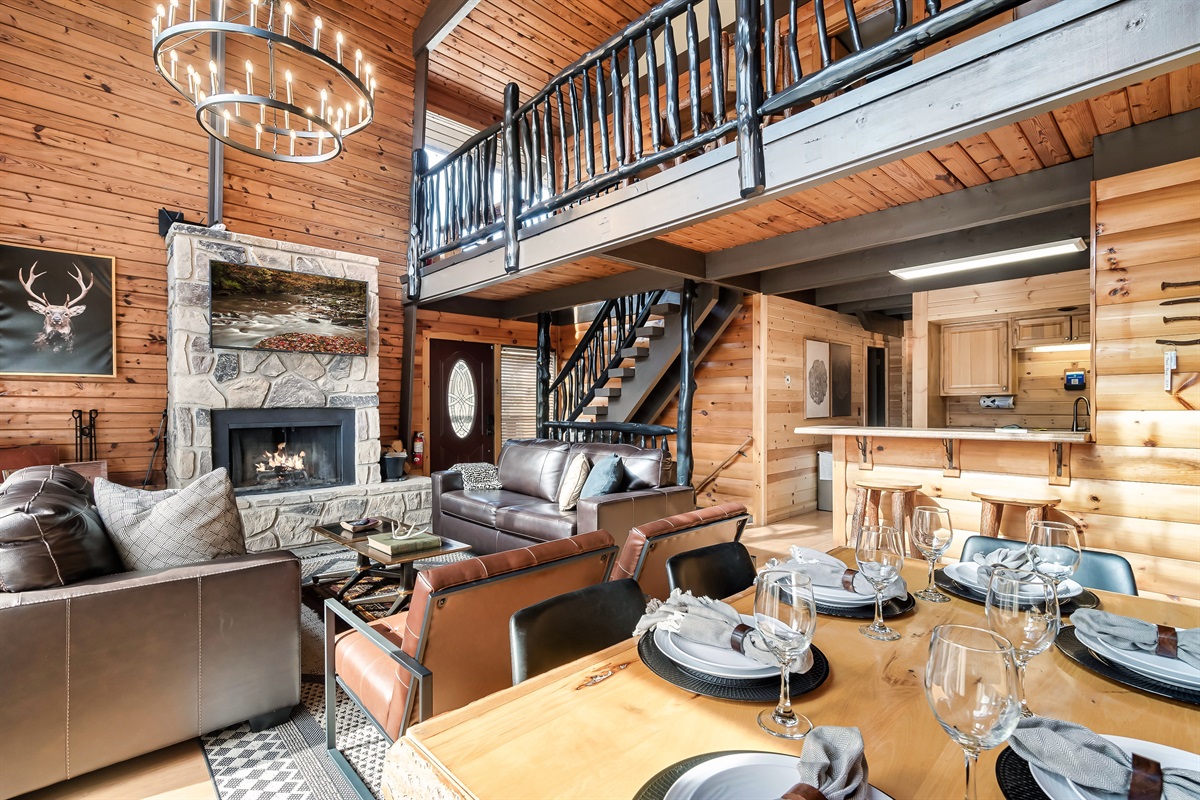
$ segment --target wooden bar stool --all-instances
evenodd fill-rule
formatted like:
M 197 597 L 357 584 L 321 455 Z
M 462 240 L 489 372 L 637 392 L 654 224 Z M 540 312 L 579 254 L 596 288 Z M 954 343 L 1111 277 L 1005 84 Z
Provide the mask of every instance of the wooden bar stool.
M 1004 506 L 1018 506 L 1026 509 L 1026 533 L 1034 522 L 1045 520 L 1048 510 L 1061 503 L 1061 498 L 1021 498 L 1005 495 L 974 491 L 972 495 L 980 500 L 982 505 L 979 535 L 997 538 L 1003 538 L 1000 532 Z
M 907 552 L 910 548 L 908 544 L 911 532 L 911 517 L 915 504 L 915 492 L 921 488 L 921 484 L 895 480 L 864 478 L 855 481 L 856 497 L 850 532 L 852 547 L 864 523 L 874 525 L 879 523 L 879 507 L 883 492 L 891 492 L 893 526 L 901 533 L 902 542 Z

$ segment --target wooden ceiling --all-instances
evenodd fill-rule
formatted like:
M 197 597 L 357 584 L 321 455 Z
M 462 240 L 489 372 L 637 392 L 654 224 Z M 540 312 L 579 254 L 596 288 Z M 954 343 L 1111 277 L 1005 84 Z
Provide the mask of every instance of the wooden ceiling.
M 473 292 L 468 296 L 480 299 L 500 301 L 513 299 L 533 294 L 583 283 L 600 278 L 632 271 L 634 267 L 608 259 L 592 257 L 555 268 L 517 277 L 512 280 Z

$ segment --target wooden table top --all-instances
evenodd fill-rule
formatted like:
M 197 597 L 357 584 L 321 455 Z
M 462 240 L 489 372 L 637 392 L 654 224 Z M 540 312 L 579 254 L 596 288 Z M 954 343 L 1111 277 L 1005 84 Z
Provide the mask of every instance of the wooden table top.
M 378 529 L 371 529 L 347 536 L 341 535 L 344 531 L 338 522 L 326 525 L 312 526 L 311 530 L 329 540 L 337 543 L 371 560 L 388 567 L 396 566 L 449 554 L 470 551 L 470 545 L 443 537 L 440 546 L 392 555 L 369 545 L 368 537 L 385 531 Z
M 427 796 L 502 799 L 631 798 L 656 772 L 687 757 L 717 751 L 743 749 L 799 754 L 803 743 L 774 738 L 757 727 L 756 716 L 767 704 L 726 701 L 694 695 L 656 676 L 638 659 L 635 638 L 413 727 L 389 752 L 389 765 L 397 755 L 411 774 L 414 764 L 440 783 Z M 863 733 L 872 784 L 896 798 L 954 798 L 962 795 L 963 756 L 929 711 L 922 683 L 931 629 L 943 622 L 986 627 L 983 606 L 956 598 L 945 604 L 920 602 L 912 613 L 888 622 L 904 635 L 896 642 L 870 641 L 857 632 L 861 621 L 820 616 L 813 642 L 830 658 L 831 675 L 819 689 L 794 699 L 794 706 L 818 725 L 858 726 Z M 1200 740 L 1200 708 L 1139 693 L 1089 672 L 1053 648 L 1031 660 L 1026 678 L 1029 703 L 1037 714 L 1079 722 L 1099 733 L 1119 734 L 1195 751 Z M 1177 627 L 1200 627 L 1200 607 L 1099 592 L 1103 609 Z M 980 798 L 1002 798 L 993 770 L 999 747 L 980 756 Z M 912 592 L 925 586 L 927 563 L 909 559 L 903 572 Z M 730 602 L 742 612 L 752 611 L 753 590 L 747 590 Z M 854 554 L 844 548 L 833 552 L 844 560 Z

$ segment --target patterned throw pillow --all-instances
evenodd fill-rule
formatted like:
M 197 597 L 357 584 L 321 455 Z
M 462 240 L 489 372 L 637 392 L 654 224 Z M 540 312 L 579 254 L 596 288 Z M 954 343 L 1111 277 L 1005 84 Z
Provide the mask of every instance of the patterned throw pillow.
M 586 455 L 580 453 L 572 457 L 565 468 L 557 499 L 560 511 L 570 511 L 575 509 L 585 482 L 589 474 L 591 467 Z
M 492 464 L 481 462 L 461 463 L 453 465 L 449 471 L 459 472 L 462 476 L 464 490 L 474 491 L 498 490 L 503 488 L 498 476 L 498 467 Z
M 203 476 L 181 490 L 149 491 L 122 486 L 97 477 L 94 484 L 95 502 L 111 538 L 126 568 L 130 570 L 146 570 L 201 562 L 221 557 L 245 554 L 245 539 L 233 489 L 225 468 L 220 468 Z

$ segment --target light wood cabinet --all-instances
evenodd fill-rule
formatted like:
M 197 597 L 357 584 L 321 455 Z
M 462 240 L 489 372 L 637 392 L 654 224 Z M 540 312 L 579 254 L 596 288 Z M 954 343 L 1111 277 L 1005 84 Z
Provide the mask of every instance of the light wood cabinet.
M 1090 339 L 1090 315 L 1085 312 L 1075 314 L 1056 314 L 1013 319 L 1013 347 L 1018 349 L 1038 346 L 1082 342 Z
M 941 328 L 941 395 L 948 396 L 998 394 L 1012 394 L 1015 390 L 1013 383 L 1013 355 L 1010 343 L 1010 324 L 1007 319 L 989 322 L 946 324 Z

